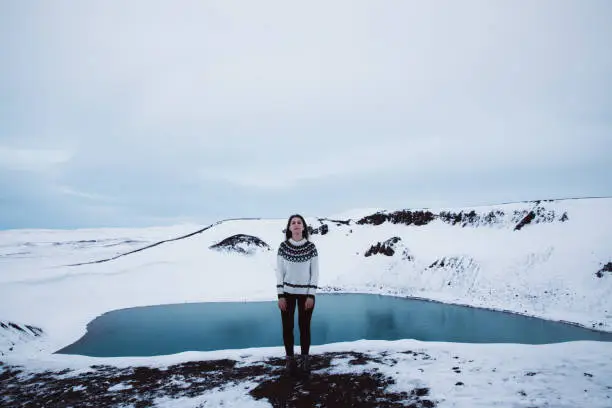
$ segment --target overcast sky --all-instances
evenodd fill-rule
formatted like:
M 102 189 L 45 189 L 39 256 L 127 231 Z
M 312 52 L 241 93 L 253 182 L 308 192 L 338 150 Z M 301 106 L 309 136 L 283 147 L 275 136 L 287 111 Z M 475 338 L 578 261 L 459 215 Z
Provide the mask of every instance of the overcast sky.
M 308 216 L 324 216 L 355 208 L 455 207 L 522 200 L 612 195 L 612 2 L 607 0 L 571 1 L 312 1 L 303 3 L 275 1 L 142 1 L 0 1 L 0 229 L 163 225 L 190 221 L 205 223 L 227 217 L 285 217 L 296 211 Z

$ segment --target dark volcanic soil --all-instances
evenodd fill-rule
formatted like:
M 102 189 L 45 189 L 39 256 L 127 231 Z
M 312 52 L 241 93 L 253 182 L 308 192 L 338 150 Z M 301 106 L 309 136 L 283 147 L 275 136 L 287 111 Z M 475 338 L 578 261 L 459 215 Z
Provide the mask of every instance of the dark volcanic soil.
M 429 388 L 420 388 L 398 393 L 390 392 L 385 389 L 395 381 L 384 376 L 375 369 L 369 371 L 357 370 L 350 374 L 337 374 L 328 372 L 335 359 L 351 359 L 349 364 L 358 367 L 371 362 L 382 363 L 375 357 L 353 352 L 349 353 L 328 353 L 312 356 L 312 373 L 309 379 L 297 379 L 284 376 L 284 359 L 273 358 L 245 365 L 233 360 L 194 361 L 170 366 L 163 369 L 147 367 L 120 368 L 108 366 L 91 366 L 90 371 L 77 373 L 67 369 L 59 372 L 48 371 L 40 373 L 32 373 L 17 367 L 0 364 L 0 407 L 103 407 L 129 405 L 136 407 L 152 407 L 156 398 L 191 398 L 200 396 L 207 391 L 224 386 L 234 387 L 241 382 L 258 383 L 249 393 L 254 399 L 264 399 L 275 407 L 421 407 L 434 407 L 435 403 L 428 398 Z

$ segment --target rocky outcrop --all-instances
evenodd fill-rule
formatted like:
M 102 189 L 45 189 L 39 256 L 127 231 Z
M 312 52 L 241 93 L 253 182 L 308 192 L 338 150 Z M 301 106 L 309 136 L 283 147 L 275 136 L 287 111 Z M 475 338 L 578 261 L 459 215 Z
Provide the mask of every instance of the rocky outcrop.
M 491 225 L 503 223 L 505 214 L 503 211 L 499 210 L 493 211 L 483 214 L 479 214 L 472 210 L 471 211 L 465 212 L 461 211 L 457 213 L 446 211 L 439 212 L 438 218 L 443 221 L 451 225 L 456 225 L 458 224 L 462 227 L 470 226 Z
M 598 271 L 597 271 L 596 275 L 598 278 L 602 278 L 606 272 L 612 274 L 612 262 L 608 262 L 607 264 L 603 265 L 603 267 Z
M 462 255 L 456 256 L 446 256 L 438 259 L 428 266 L 426 270 L 432 270 L 435 274 L 440 285 L 447 286 L 452 286 L 463 285 L 471 283 L 473 285 L 479 272 L 480 267 L 475 260 L 468 256 Z
M 0 321 L 0 356 L 13 351 L 14 346 L 18 343 L 29 341 L 36 338 L 41 337 L 44 333 L 42 329 L 34 326 L 21 324 L 9 321 Z
M 394 224 L 399 224 L 420 226 L 425 225 L 437 219 L 442 221 L 451 225 L 458 225 L 462 227 L 470 227 L 500 225 L 512 225 L 515 230 L 520 230 L 527 225 L 532 224 L 558 222 L 566 222 L 569 218 L 566 211 L 559 215 L 553 210 L 545 208 L 540 200 L 531 203 L 534 208 L 522 210 L 515 210 L 511 213 L 506 213 L 500 209 L 494 210 L 484 213 L 478 213 L 475 209 L 456 212 L 448 211 L 442 211 L 437 214 L 427 211 L 419 211 L 402 210 L 389 213 L 383 212 L 378 212 L 364 217 L 355 222 L 360 225 L 366 224 L 373 225 L 380 225 L 386 222 L 390 222 Z
M 462 211 L 458 213 L 448 212 L 440 212 L 438 217 L 444 222 L 454 225 L 460 224 L 463 227 L 471 226 L 471 227 L 491 225 L 500 225 L 508 222 L 514 226 L 514 230 L 520 230 L 527 225 L 532 224 L 557 222 L 564 222 L 568 220 L 567 212 L 564 212 L 560 215 L 553 210 L 547 209 L 538 202 L 531 210 L 515 210 L 510 215 L 501 210 L 495 210 L 484 214 L 480 214 L 473 210 L 466 212 Z
M 237 234 L 224 239 L 220 242 L 210 246 L 209 248 L 213 250 L 237 253 L 245 255 L 251 255 L 260 250 L 265 250 L 270 251 L 271 249 L 269 245 L 257 237 L 244 234 Z
M 366 224 L 375 225 L 379 225 L 385 222 L 390 222 L 394 224 L 415 225 L 419 226 L 427 224 L 435 219 L 435 214 L 429 211 L 419 211 L 402 210 L 393 212 L 387 214 L 383 212 L 379 212 L 362 218 L 355 223 L 362 225 Z
M 400 237 L 395 236 L 383 242 L 378 242 L 370 247 L 364 254 L 365 257 L 369 257 L 373 255 L 379 254 L 387 256 L 392 256 L 399 250 L 402 245 L 398 245 L 401 241 Z M 402 259 L 409 260 L 414 260 L 407 247 L 403 247 L 402 255 Z
M 349 220 L 341 220 L 325 218 L 318 218 L 319 222 L 324 223 L 324 221 L 329 221 L 327 222 L 333 223 L 337 226 L 345 225 L 349 226 L 351 222 L 350 218 Z
M 400 239 L 397 237 L 395 237 L 383 242 L 378 242 L 370 247 L 364 254 L 365 258 L 376 254 L 380 254 L 388 256 L 393 256 L 395 252 L 392 245 Z
M 322 235 L 326 235 L 329 231 L 329 226 L 326 224 L 322 224 L 322 225 L 316 228 L 312 228 L 309 224 L 308 228 L 309 234 L 312 235 L 318 234 Z
M 435 261 L 429 265 L 428 269 L 441 268 L 454 270 L 460 272 L 477 268 L 477 265 L 473 259 L 469 257 L 463 256 L 450 256 L 448 257 L 443 257 Z
M 530 224 L 549 223 L 556 221 L 564 222 L 568 220 L 567 212 L 565 212 L 559 216 L 553 210 L 549 210 L 545 208 L 538 203 L 532 210 L 519 212 L 515 210 L 514 219 L 520 218 L 513 230 L 520 230 L 525 226 Z

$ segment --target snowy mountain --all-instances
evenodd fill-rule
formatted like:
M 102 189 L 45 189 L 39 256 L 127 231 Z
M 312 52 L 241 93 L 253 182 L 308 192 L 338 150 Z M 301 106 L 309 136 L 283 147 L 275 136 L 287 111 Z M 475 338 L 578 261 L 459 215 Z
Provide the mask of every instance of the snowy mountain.
M 366 210 L 324 217 L 305 217 L 320 254 L 320 292 L 359 292 L 398 295 L 501 310 L 568 322 L 612 333 L 612 198 L 547 200 L 465 208 Z M 65 231 L 19 230 L 0 232 L 0 362 L 28 367 L 65 366 L 109 360 L 53 355 L 55 351 L 79 339 L 85 332 L 87 323 L 107 311 L 128 307 L 171 303 L 240 300 L 275 300 L 275 251 L 283 238 L 286 219 L 228 219 L 203 228 L 195 225 L 142 229 L 100 229 Z M 396 349 L 406 344 L 434 353 L 490 349 L 489 356 L 507 348 L 445 345 L 406 341 L 376 343 L 375 351 Z M 583 359 L 573 367 L 579 370 L 596 367 L 598 356 L 588 357 L 588 350 L 603 350 L 612 356 L 610 345 L 579 342 L 564 346 Z M 605 407 L 612 383 L 600 383 L 589 404 Z M 541 346 L 542 356 L 563 355 L 563 345 Z M 612 378 L 612 360 L 607 357 L 597 373 Z M 530 356 L 535 349 L 529 346 L 516 346 L 516 356 Z M 143 360 L 110 359 L 118 364 L 143 364 Z M 448 390 L 437 395 L 441 404 L 454 393 Z M 186 359 L 218 354 L 190 353 L 180 356 Z M 369 347 L 374 343 L 356 342 L 346 349 Z M 146 361 L 177 361 L 162 357 Z M 320 350 L 343 350 L 331 345 Z M 573 400 L 582 404 L 582 393 Z M 567 398 L 568 389 L 557 391 Z M 479 368 L 491 368 L 486 361 Z M 269 353 L 279 355 L 278 348 Z

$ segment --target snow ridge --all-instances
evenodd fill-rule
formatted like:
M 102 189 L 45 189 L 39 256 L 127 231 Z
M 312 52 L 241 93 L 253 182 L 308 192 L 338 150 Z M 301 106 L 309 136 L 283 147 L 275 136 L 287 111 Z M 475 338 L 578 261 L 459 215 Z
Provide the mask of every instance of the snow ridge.
M 503 226 L 508 227 L 513 226 L 515 230 L 520 230 L 525 226 L 531 224 L 559 222 L 564 222 L 568 220 L 567 211 L 559 214 L 553 209 L 546 208 L 541 201 L 534 201 L 531 209 L 524 208 L 506 212 L 502 209 L 492 209 L 488 212 L 480 213 L 473 209 L 469 210 L 451 211 L 441 211 L 437 214 L 428 210 L 411 210 L 407 209 L 390 212 L 381 211 L 363 217 L 355 222 L 359 225 L 380 225 L 386 222 L 397 224 L 420 226 L 426 225 L 436 220 L 440 220 L 451 225 L 458 225 L 462 227 Z

